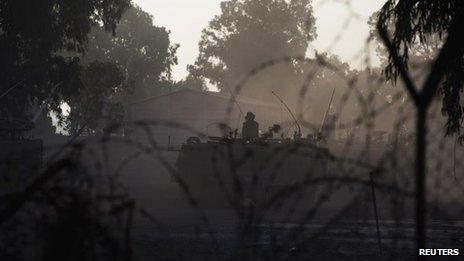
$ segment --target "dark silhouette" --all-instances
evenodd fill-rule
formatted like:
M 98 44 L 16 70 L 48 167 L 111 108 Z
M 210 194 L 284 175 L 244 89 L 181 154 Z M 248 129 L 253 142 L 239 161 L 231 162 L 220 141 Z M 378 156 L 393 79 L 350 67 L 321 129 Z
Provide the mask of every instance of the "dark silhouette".
M 407 65 L 399 52 L 397 35 L 391 40 L 385 27 L 386 19 L 390 17 L 387 13 L 389 7 L 392 3 L 390 1 L 383 7 L 377 27 L 380 35 L 389 52 L 391 63 L 386 70 L 387 76 L 396 77 L 400 76 L 413 101 L 416 108 L 416 202 L 416 235 L 418 248 L 425 248 L 426 244 L 426 204 L 427 142 L 426 140 L 428 128 L 427 123 L 427 114 L 431 106 L 433 99 L 440 88 L 450 88 L 462 90 L 462 83 L 448 85 L 447 81 L 454 78 L 456 72 L 461 73 L 462 68 L 451 68 L 456 65 L 456 60 L 462 61 L 464 55 L 463 40 L 460 36 L 460 29 L 464 23 L 464 18 L 461 11 L 462 7 L 458 5 L 455 10 L 458 15 L 453 16 L 448 20 L 443 17 L 437 20 L 432 19 L 431 23 L 435 23 L 441 26 L 442 30 L 446 30 L 447 34 L 446 40 L 443 46 L 434 62 L 432 67 L 422 88 L 418 88 L 416 83 L 413 80 L 407 70 Z M 415 11 L 415 15 L 423 18 L 427 16 L 428 11 L 433 10 L 434 5 L 418 5 L 422 8 Z M 426 34 L 437 33 L 436 31 L 429 31 L 429 20 L 426 24 L 419 26 L 420 30 L 414 33 L 422 33 Z M 397 30 L 405 30 L 414 20 L 396 24 Z M 411 11 L 408 7 L 400 6 L 393 15 L 398 16 L 402 14 L 406 11 Z M 440 15 L 447 16 L 452 9 L 448 9 Z M 448 133 L 452 132 L 453 128 L 450 129 L 450 119 L 448 119 Z M 401 39 L 398 43 L 408 44 L 407 40 Z M 454 98 L 459 100 L 459 93 Z M 459 131 L 460 122 L 457 129 Z M 440 85 L 443 81 L 444 85 Z
M 248 112 L 245 118 L 247 120 L 243 123 L 242 132 L 242 138 L 245 140 L 251 140 L 259 138 L 259 124 L 254 120 L 255 116 L 252 112 Z
M 103 62 L 108 62 L 116 64 L 125 72 L 127 80 L 124 84 L 128 90 L 123 99 L 127 102 L 134 101 L 161 94 L 171 91 L 174 87 L 170 77 L 172 68 L 177 62 L 176 52 L 178 45 L 171 42 L 169 30 L 154 24 L 153 17 L 148 13 L 137 6 L 131 6 L 123 15 L 115 30 L 115 35 L 106 32 L 102 26 L 94 26 L 89 35 L 89 41 L 87 49 L 83 59 L 83 63 L 88 64 L 96 61 Z
M 459 37 L 463 24 L 462 5 L 458 0 L 418 1 L 387 0 L 384 9 L 375 14 L 371 28 L 383 45 L 382 67 L 370 68 L 366 51 L 366 68 L 357 70 L 330 53 L 307 54 L 309 43 L 316 38 L 311 0 L 244 0 L 222 1 L 220 12 L 203 31 L 198 58 L 185 79 L 177 82 L 171 78 L 171 69 L 177 62 L 176 45 L 171 42 L 168 28 L 155 26 L 151 15 L 126 0 L 102 1 L 44 1 L 4 0 L 0 5 L 0 185 L 0 260 L 250 260 L 411 260 L 417 256 L 417 248 L 411 247 L 416 239 L 418 247 L 458 249 L 462 235 L 462 161 L 464 147 L 443 137 L 444 122 L 434 98 L 442 94 L 444 115 L 450 118 L 447 131 L 459 129 L 464 111 L 458 101 L 463 84 L 464 38 Z M 414 64 L 435 59 L 431 72 L 417 71 Z M 390 79 L 396 74 L 403 82 L 395 89 L 382 72 Z M 172 92 L 183 88 L 198 89 L 193 96 L 190 91 Z M 57 135 L 64 126 L 70 135 Z M 224 93 L 208 92 L 210 85 Z M 216 124 L 215 133 L 208 128 Z
M 387 78 L 395 80 L 403 74 L 402 70 L 407 71 L 413 67 L 413 58 L 418 46 L 427 51 L 421 53 L 431 53 L 430 62 L 435 58 L 440 48 L 429 48 L 428 45 L 437 46 L 444 45 L 452 28 L 458 21 L 462 15 L 464 10 L 464 5 L 462 1 L 451 0 L 437 1 L 428 0 L 422 1 L 410 1 L 406 4 L 401 1 L 389 0 L 383 6 L 378 15 L 378 24 L 382 29 L 392 34 L 391 46 L 395 51 L 395 55 L 389 51 L 388 56 L 388 62 L 384 71 Z M 446 130 L 448 135 L 461 135 L 461 126 L 464 116 L 459 93 L 463 91 L 464 81 L 463 73 L 464 63 L 463 55 L 459 55 L 447 57 L 446 64 L 446 69 L 443 73 L 443 78 L 437 89 L 438 93 L 442 96 L 442 112 L 447 117 Z
M 280 125 L 276 124 L 272 125 L 274 126 L 268 128 L 268 132 L 263 134 L 262 137 L 265 139 L 273 139 L 275 134 L 279 133 L 282 129 Z
M 49 110 L 60 113 L 60 105 L 62 101 L 80 94 L 82 83 L 79 76 L 81 68 L 79 55 L 84 53 L 88 38 L 87 36 L 92 26 L 99 23 L 103 25 L 105 30 L 114 32 L 117 24 L 122 14 L 130 5 L 130 0 L 119 0 L 118 1 L 101 3 L 92 1 L 85 1 L 78 5 L 72 2 L 24 1 L 2 1 L 0 9 L 0 66 L 3 70 L 0 74 L 0 116 L 4 118 L 12 118 L 26 120 L 30 120 L 32 116 L 28 108 L 30 102 L 34 101 L 38 104 L 46 104 Z

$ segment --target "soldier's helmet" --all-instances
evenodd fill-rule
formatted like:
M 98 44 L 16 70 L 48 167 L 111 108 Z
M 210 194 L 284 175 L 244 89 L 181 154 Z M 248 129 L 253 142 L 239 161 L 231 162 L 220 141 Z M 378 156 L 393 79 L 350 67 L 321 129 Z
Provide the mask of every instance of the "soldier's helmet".
M 245 115 L 245 119 L 248 121 L 253 120 L 255 119 L 255 115 L 251 112 L 247 112 L 246 117 Z

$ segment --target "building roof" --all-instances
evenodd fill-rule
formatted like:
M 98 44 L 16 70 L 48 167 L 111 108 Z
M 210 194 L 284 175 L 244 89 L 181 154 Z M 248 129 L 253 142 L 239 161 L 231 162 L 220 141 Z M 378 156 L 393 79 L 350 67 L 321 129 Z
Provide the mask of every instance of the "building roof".
M 225 94 L 220 92 L 206 91 L 202 91 L 191 89 L 183 89 L 162 95 L 151 97 L 141 100 L 130 103 L 130 105 L 134 105 L 148 102 L 163 98 L 181 93 L 189 92 L 196 95 L 205 95 L 211 97 L 222 99 L 228 101 L 231 99 L 231 95 Z M 237 96 L 236 99 L 237 103 L 245 104 L 261 106 L 266 107 L 278 108 L 282 107 L 277 104 L 272 103 L 264 102 L 260 100 L 248 97 Z

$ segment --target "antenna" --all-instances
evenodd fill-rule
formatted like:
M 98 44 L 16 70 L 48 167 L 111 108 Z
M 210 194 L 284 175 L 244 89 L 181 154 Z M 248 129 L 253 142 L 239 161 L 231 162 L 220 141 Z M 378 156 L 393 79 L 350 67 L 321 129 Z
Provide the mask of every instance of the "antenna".
M 298 128 L 298 133 L 300 137 L 301 135 L 301 128 L 297 120 L 292 112 L 285 102 L 273 91 L 270 92 L 285 106 L 285 107 L 293 119 Z
M 335 92 L 335 88 L 334 88 L 328 105 L 326 112 L 325 112 L 323 120 L 319 130 L 319 133 L 321 133 L 326 121 L 326 119 L 328 115 L 331 105 L 332 104 Z

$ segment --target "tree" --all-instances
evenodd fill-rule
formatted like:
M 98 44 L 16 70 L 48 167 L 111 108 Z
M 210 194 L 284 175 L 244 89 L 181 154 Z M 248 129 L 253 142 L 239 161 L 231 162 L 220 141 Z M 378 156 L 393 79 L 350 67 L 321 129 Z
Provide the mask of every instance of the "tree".
M 122 94 L 124 90 L 122 85 L 124 78 L 121 70 L 114 63 L 108 63 L 94 62 L 82 68 L 81 77 L 83 83 L 77 95 L 65 100 L 71 109 L 68 118 L 68 129 L 72 136 L 85 132 L 89 134 L 97 132 L 101 132 L 104 128 L 113 124 L 121 124 L 123 113 L 121 109 L 121 104 L 118 96 Z
M 199 44 L 199 55 L 194 65 L 190 65 L 188 69 L 193 78 L 206 80 L 215 85 L 222 91 L 227 91 L 232 88 L 252 70 L 264 63 L 277 58 L 292 56 L 305 56 L 309 44 L 316 36 L 314 19 L 310 0 L 234 0 L 221 2 L 221 14 L 215 17 L 203 31 L 201 40 Z M 254 88 L 245 88 L 245 94 L 273 99 L 269 91 L 274 90 L 281 92 L 287 92 L 289 88 L 297 86 L 301 76 L 301 64 L 296 62 L 289 62 L 288 64 L 275 66 L 257 75 L 251 84 Z
M 175 88 L 171 78 L 171 66 L 177 63 L 175 53 L 178 45 L 170 45 L 169 31 L 162 27 L 153 26 L 153 17 L 136 6 L 131 6 L 122 16 L 113 34 L 106 31 L 104 26 L 96 24 L 92 28 L 88 36 L 88 42 L 83 53 L 78 55 L 84 66 L 80 75 L 82 83 L 80 87 L 81 93 L 63 101 L 68 103 L 71 109 L 69 117 L 63 117 L 62 124 L 73 134 L 84 131 L 89 134 L 102 132 L 105 127 L 117 124 L 122 124 L 124 120 L 127 104 L 133 101 L 162 93 Z M 76 55 L 76 53 L 69 53 L 69 55 Z M 100 79 L 97 74 L 101 74 Z
M 432 34 L 421 42 L 419 41 L 414 41 L 409 47 L 407 66 L 410 73 L 415 79 L 420 80 L 427 75 L 427 72 L 431 64 L 441 48 L 443 42 L 440 36 L 436 34 Z M 376 52 L 380 60 L 382 68 L 387 68 L 389 65 L 389 53 L 377 31 L 377 24 L 379 21 L 380 12 L 374 12 L 369 19 L 368 23 L 370 28 L 370 33 L 373 37 L 376 48 Z M 394 29 L 393 21 L 389 21 L 389 23 L 386 27 L 391 33 Z M 390 77 L 389 79 L 393 80 L 396 84 L 396 77 Z
M 131 0 L 104 1 L 100 0 L 92 1 L 81 0 L 77 1 L 65 1 L 49 0 L 43 1 L 5 0 L 0 3 L 0 58 L 0 87 L 0 114 L 2 118 L 22 118 L 27 120 L 31 118 L 28 108 L 31 101 L 47 107 L 51 110 L 60 111 L 61 101 L 79 94 L 81 83 L 79 79 L 80 69 L 80 59 L 63 55 L 64 52 L 83 52 L 87 41 L 87 36 L 92 26 L 100 24 L 108 31 L 115 32 L 116 25 L 122 14 L 129 6 Z
M 394 88 L 390 82 L 385 82 L 385 78 L 379 69 L 371 69 L 367 68 L 360 70 L 351 69 L 348 63 L 341 61 L 338 56 L 322 53 L 318 55 L 320 62 L 313 61 L 305 66 L 305 75 L 314 75 L 308 84 L 304 99 L 300 100 L 304 103 L 296 114 L 302 113 L 302 118 L 309 123 L 317 127 L 321 124 L 333 91 L 335 91 L 330 113 L 335 113 L 338 118 L 338 123 L 346 126 L 343 128 L 360 127 L 359 119 L 367 120 L 367 115 L 376 111 L 388 104 L 388 109 L 383 109 L 382 113 L 376 114 L 376 117 L 371 119 L 377 130 L 391 131 L 397 116 L 395 113 L 404 101 L 406 94 L 402 89 Z M 359 129 L 357 135 L 362 136 L 362 131 Z
M 89 42 L 82 60 L 86 63 L 90 63 L 95 61 L 104 62 L 110 62 L 120 66 L 127 81 L 126 84 L 130 95 L 126 100 L 134 100 L 144 98 L 162 93 L 166 83 L 171 81 L 171 67 L 177 63 L 177 59 L 175 55 L 178 45 L 171 45 L 169 37 L 170 32 L 163 27 L 158 27 L 153 24 L 153 17 L 140 8 L 135 6 L 128 9 L 123 15 L 116 28 L 114 35 L 107 33 L 102 26 L 94 26 L 89 36 Z
M 391 31 L 393 44 L 398 53 L 400 66 L 408 69 L 412 51 L 414 51 L 414 46 L 423 46 L 432 40 L 433 41 L 443 42 L 454 23 L 461 17 L 464 11 L 464 2 L 457 0 L 445 0 L 441 1 L 425 0 L 402 1 L 394 0 L 388 0 L 380 11 L 378 17 L 379 25 L 387 31 Z M 460 135 L 461 127 L 461 123 L 464 118 L 463 109 L 460 100 L 460 94 L 463 90 L 464 82 L 464 57 L 460 55 L 454 57 L 447 62 L 447 68 L 438 92 L 442 95 L 442 112 L 447 118 L 447 134 L 451 135 L 455 134 Z M 398 64 L 395 64 L 392 54 L 389 54 L 385 71 L 385 75 L 390 79 L 396 79 L 399 75 Z

